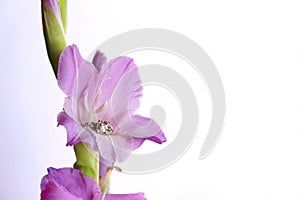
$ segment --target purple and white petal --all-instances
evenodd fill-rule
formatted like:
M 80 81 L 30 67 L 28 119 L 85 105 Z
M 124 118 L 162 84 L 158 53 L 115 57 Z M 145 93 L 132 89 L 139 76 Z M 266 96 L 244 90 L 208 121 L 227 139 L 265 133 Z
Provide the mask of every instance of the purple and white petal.
M 113 121 L 116 122 L 119 129 L 129 135 L 139 138 L 148 138 L 157 135 L 161 133 L 161 129 L 157 123 L 153 120 L 149 118 L 142 117 L 137 115 L 132 115 L 136 111 L 140 104 L 139 100 L 142 95 L 142 90 L 141 81 L 136 67 L 132 67 L 132 70 L 128 71 L 123 75 L 118 83 L 114 88 L 114 92 L 111 98 L 111 104 L 108 104 L 111 106 Z
M 73 46 L 69 46 L 62 52 L 59 60 L 57 77 L 58 81 L 58 84 L 62 91 L 68 96 L 72 95 L 74 89 L 74 85 L 76 80 L 78 76 L 78 72 L 80 68 L 84 61 L 80 54 L 77 46 L 75 45 L 71 45 Z
M 42 179 L 42 188 L 41 196 L 41 200 L 56 200 L 60 199 L 69 200 L 81 200 L 83 199 L 78 197 L 74 195 L 73 195 L 69 192 L 63 187 L 58 184 L 53 178 L 47 178 L 49 177 Z
M 134 149 L 134 138 L 124 135 L 115 134 L 110 136 L 100 135 L 96 137 L 96 138 L 98 146 L 98 150 L 101 157 L 106 160 L 110 162 L 116 162 L 114 161 L 122 162 L 126 160 Z
M 67 113 L 63 111 L 62 113 L 61 111 L 57 117 L 58 125 L 63 125 L 67 131 L 67 146 L 71 146 L 79 142 L 80 141 L 78 135 L 78 130 L 80 126 L 80 125 L 77 124 Z
M 96 102 L 97 102 L 96 106 L 98 107 L 102 105 L 107 101 L 110 101 L 112 95 L 114 91 L 116 86 L 123 77 L 123 76 L 132 71 L 132 70 L 137 68 L 135 64 L 134 65 L 133 60 L 127 57 L 119 57 L 109 62 L 105 68 L 105 69 L 101 70 L 99 78 L 102 80 L 101 88 L 101 92 L 97 97 Z M 131 86 L 127 83 L 126 84 L 127 86 Z
M 111 136 L 110 136 L 115 155 L 116 155 L 116 161 L 118 162 L 122 162 L 126 160 L 134 149 L 134 140 L 132 137 L 125 135 L 120 134 L 116 134 Z

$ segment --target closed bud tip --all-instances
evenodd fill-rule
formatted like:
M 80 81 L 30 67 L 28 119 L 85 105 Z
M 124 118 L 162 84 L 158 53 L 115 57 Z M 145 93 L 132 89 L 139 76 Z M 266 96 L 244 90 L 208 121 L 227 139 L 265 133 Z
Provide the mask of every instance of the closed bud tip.
M 43 29 L 46 46 L 49 59 L 52 65 L 55 74 L 57 74 L 58 63 L 61 52 L 66 48 L 65 32 L 64 23 L 63 19 L 62 19 L 60 2 L 57 1 L 59 0 L 42 0 L 42 15 Z M 61 1 L 64 5 L 64 9 L 65 11 L 66 9 L 66 1 L 62 0 Z M 64 13 L 64 15 L 66 15 L 66 11 Z

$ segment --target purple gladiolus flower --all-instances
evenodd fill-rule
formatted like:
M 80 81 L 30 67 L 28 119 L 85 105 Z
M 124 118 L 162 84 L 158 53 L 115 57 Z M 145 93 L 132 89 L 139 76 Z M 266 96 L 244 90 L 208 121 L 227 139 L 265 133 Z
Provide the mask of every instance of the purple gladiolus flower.
M 72 168 L 64 168 L 58 169 L 52 168 L 48 168 L 48 175 L 44 176 L 41 182 L 41 200 L 56 200 L 60 199 L 65 200 L 104 200 L 102 199 L 109 200 L 146 200 L 143 193 L 129 194 L 102 194 L 99 187 L 95 181 L 95 180 L 89 177 L 85 177 L 80 171 Z
M 142 88 L 138 70 L 132 59 L 125 57 L 118 57 L 107 63 L 106 58 L 101 52 L 97 51 L 95 55 L 92 64 L 82 58 L 76 45 L 73 45 L 66 48 L 61 54 L 58 67 L 58 85 L 67 96 L 65 100 L 64 109 L 58 116 L 58 124 L 64 126 L 67 131 L 67 145 L 73 145 L 79 142 L 84 142 L 89 144 L 92 149 L 99 152 L 101 164 L 110 168 L 115 161 L 121 162 L 127 159 L 131 152 L 136 149 L 147 139 L 159 143 L 167 141 L 160 127 L 154 120 L 134 114 L 140 104 L 139 100 L 142 95 Z M 102 168 L 99 175 L 104 176 L 105 172 L 101 172 Z

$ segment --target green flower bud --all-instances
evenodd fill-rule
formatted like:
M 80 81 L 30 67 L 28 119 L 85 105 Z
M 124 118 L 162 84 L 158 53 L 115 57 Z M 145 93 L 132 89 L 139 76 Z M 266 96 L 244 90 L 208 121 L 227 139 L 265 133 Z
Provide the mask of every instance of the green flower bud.
M 61 52 L 66 48 L 65 31 L 64 24 L 66 27 L 66 7 L 67 5 L 66 0 L 61 0 L 61 4 L 64 6 L 60 7 L 60 3 L 56 0 L 42 0 L 42 15 L 43 29 L 46 46 L 49 59 L 52 65 L 55 75 L 57 74 L 58 63 Z M 63 11 L 63 15 L 64 17 L 62 19 L 61 11 Z

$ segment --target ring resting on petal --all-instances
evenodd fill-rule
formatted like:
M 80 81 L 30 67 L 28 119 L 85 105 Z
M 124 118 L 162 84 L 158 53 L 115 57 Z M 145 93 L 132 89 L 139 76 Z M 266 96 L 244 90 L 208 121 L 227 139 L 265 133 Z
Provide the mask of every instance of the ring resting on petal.
M 97 123 L 93 122 L 89 122 L 84 124 L 83 127 L 90 131 L 91 132 L 96 134 L 105 135 L 112 135 L 113 133 L 113 128 L 110 122 L 108 121 L 103 120 L 99 120 Z

